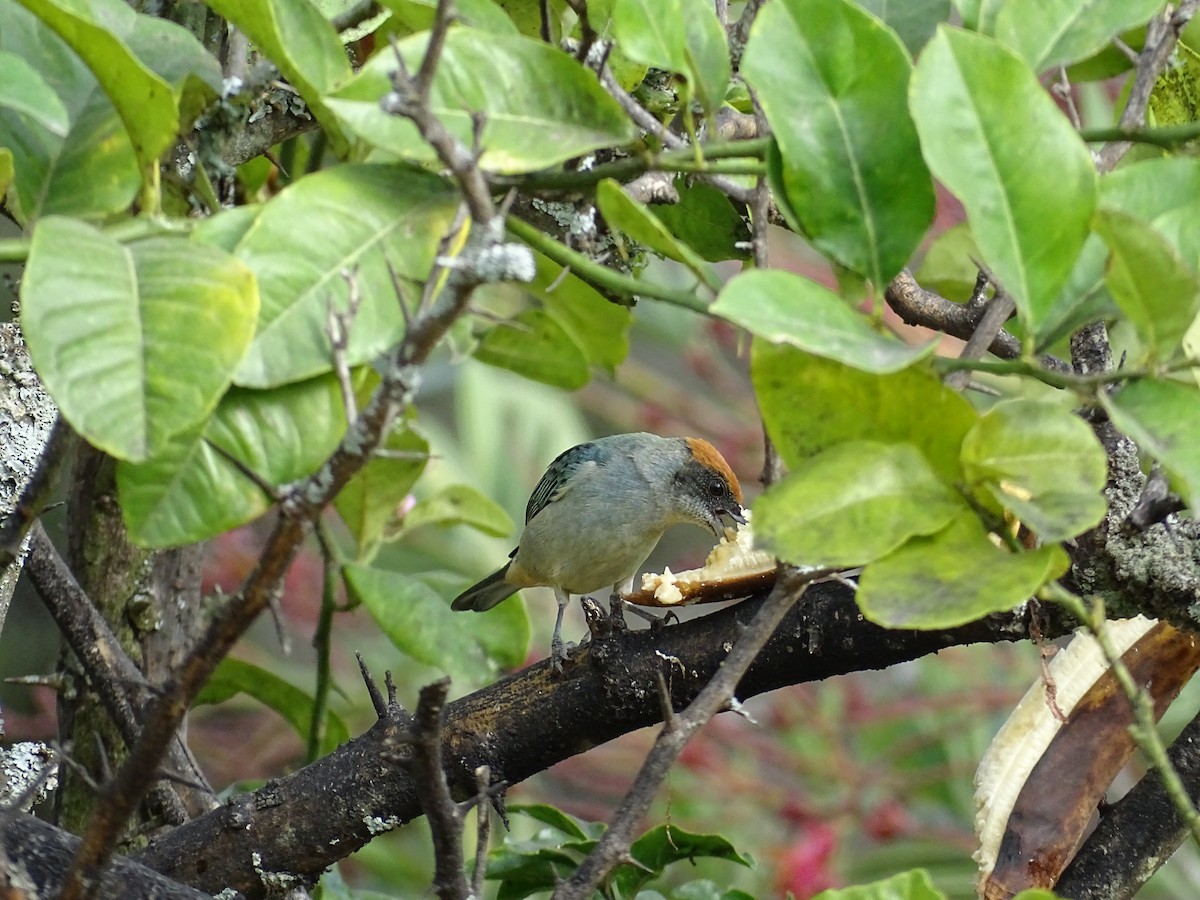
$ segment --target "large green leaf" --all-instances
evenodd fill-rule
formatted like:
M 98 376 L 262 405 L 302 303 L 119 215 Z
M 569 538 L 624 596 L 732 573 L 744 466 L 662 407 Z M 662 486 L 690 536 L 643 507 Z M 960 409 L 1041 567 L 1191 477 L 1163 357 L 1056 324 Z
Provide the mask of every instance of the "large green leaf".
M 874 441 L 851 441 L 834 446 L 812 457 L 764 493 L 754 504 L 755 538 L 781 559 L 798 565 L 851 567 L 866 564 L 896 549 L 910 537 L 939 531 L 966 508 L 962 497 L 938 477 L 918 450 L 909 444 L 887 444 Z
M 207 5 L 242 30 L 265 56 L 275 63 L 322 123 L 336 152 L 345 153 L 347 142 L 325 103 L 324 95 L 349 78 L 352 72 L 339 38 L 324 15 L 308 0 L 207 0 Z
M 1136 217 L 1147 223 L 1172 246 L 1184 263 L 1193 268 L 1200 264 L 1200 171 L 1191 158 L 1154 158 L 1118 168 L 1100 179 L 1099 207 L 1103 210 L 1116 210 Z M 1109 248 L 1097 233 L 1087 239 L 1067 281 L 1048 314 L 1039 345 L 1041 350 L 1083 322 L 1117 314 L 1104 279 L 1110 254 Z
M 590 365 L 599 367 L 611 373 L 626 357 L 629 351 L 628 333 L 632 319 L 630 309 L 607 300 L 586 282 L 543 255 L 535 252 L 536 273 L 532 282 L 519 286 L 527 293 L 538 299 L 579 348 Z
M 993 274 L 1013 297 L 1029 334 L 1039 335 L 1084 243 L 1096 200 L 1096 175 L 1089 151 L 1023 60 L 991 39 L 942 26 L 922 55 L 914 76 L 911 103 L 925 156 L 936 176 L 962 200 L 978 246 Z
M 346 565 L 343 570 L 347 586 L 353 598 L 362 603 L 397 649 L 414 659 L 456 677 L 474 681 L 486 676 L 490 670 L 480 645 L 463 626 L 465 617 L 454 613 L 440 595 L 417 577 L 360 565 Z
M 58 96 L 38 71 L 20 56 L 10 52 L 0 50 L 0 110 L 25 116 L 30 125 L 37 126 L 50 137 L 64 138 L 69 126 L 68 112 Z
M 617 0 L 613 5 L 612 26 L 619 47 L 629 59 L 685 76 L 693 94 L 709 116 L 713 115 L 723 102 L 730 75 L 729 57 L 724 30 L 716 17 L 713 5 L 706 0 Z
M 53 214 L 99 217 L 127 208 L 136 193 L 140 179 L 130 139 L 108 99 L 92 74 L 65 41 L 13 0 L 0 0 L 0 48 L 21 58 L 46 81 L 71 119 L 67 132 L 59 134 L 39 121 L 0 106 L 0 144 L 13 152 L 13 178 L 7 206 L 27 228 L 41 216 Z M 53 105 L 48 103 L 42 114 L 54 121 Z M 25 102 L 41 102 L 37 94 L 25 94 Z
M 266 388 L 331 370 L 333 359 L 327 324 L 329 306 L 346 309 L 349 288 L 343 273 L 354 272 L 362 302 L 349 330 L 348 364 L 367 362 L 403 336 L 404 316 L 388 271 L 388 263 L 402 279 L 425 279 L 432 265 L 439 238 L 449 228 L 459 195 L 439 178 L 403 166 L 353 165 L 324 170 L 299 180 L 267 204 L 234 251 L 257 275 L 262 302 L 256 338 L 234 378 L 238 384 Z
M 1101 392 L 1100 399 L 1116 426 L 1138 443 L 1141 449 L 1160 461 L 1171 476 L 1175 487 L 1193 511 L 1200 508 L 1200 392 L 1196 385 L 1157 379 L 1138 379 L 1126 384 L 1113 394 Z
M 268 485 L 280 486 L 312 474 L 336 447 L 346 428 L 345 409 L 336 377 L 330 375 L 266 391 L 232 389 L 223 397 L 215 413 L 203 426 L 171 439 L 163 451 L 142 463 L 118 463 L 117 482 L 124 520 L 134 541 L 147 546 L 171 546 L 197 542 L 248 522 L 270 509 L 274 499 L 263 492 L 258 483 L 226 458 L 228 453 Z
M 632 126 L 616 102 L 603 90 L 595 76 L 569 55 L 545 43 L 520 36 L 492 34 L 458 26 L 449 31 L 430 94 L 430 108 L 453 135 L 469 148 L 474 140 L 473 116 L 483 116 L 481 167 L 498 173 L 520 173 L 548 167 L 601 147 L 624 144 L 633 138 Z M 327 97 L 327 103 L 347 129 L 374 146 L 400 157 L 432 162 L 437 157 L 409 120 L 384 113 L 378 102 L 391 88 L 389 73 L 397 67 L 393 54 L 380 52 L 350 82 Z M 422 33 L 400 41 L 398 47 L 410 70 L 416 72 L 424 53 L 428 34 Z
M 911 55 L 916 56 L 935 32 L 937 25 L 947 20 L 951 9 L 951 0 L 856 0 L 857 4 L 878 18 L 894 30 L 903 42 Z
M 308 739 L 311 725 L 314 700 L 311 695 L 266 669 L 244 661 L 226 657 L 220 664 L 195 699 L 193 706 L 223 702 L 241 693 L 245 693 L 279 714 L 304 741 Z M 327 711 L 320 751 L 323 755 L 330 752 L 349 739 L 349 731 L 341 718 L 331 711 Z
M 36 368 L 66 419 L 92 444 L 121 459 L 142 460 L 159 450 L 170 436 L 201 422 L 215 407 L 250 341 L 259 300 L 251 271 L 223 251 L 179 238 L 156 238 L 125 247 L 94 228 L 76 220 L 48 216 L 35 229 L 22 288 L 22 325 Z
M 1176 251 L 1181 259 L 1192 268 L 1200 267 L 1200 169 L 1193 158 L 1153 158 L 1122 167 L 1104 177 L 1101 182 L 1100 202 L 1102 207 L 1120 210 L 1143 220 L 1154 227 Z
M 483 337 L 474 355 L 480 361 L 512 371 L 537 381 L 570 390 L 576 390 L 586 385 L 590 377 L 587 359 L 581 349 L 554 317 L 540 309 L 529 309 L 491 328 Z
M 1107 474 L 1105 453 L 1089 426 L 1076 415 L 1056 405 L 1023 398 L 999 402 L 983 415 L 962 441 L 962 458 L 968 486 L 989 496 L 1031 528 L 1045 542 L 1068 540 L 1099 523 L 1107 507 L 1102 493 Z
M 1106 280 L 1112 296 L 1135 328 L 1151 362 L 1166 362 L 1179 352 L 1184 337 L 1200 311 L 1200 279 L 1195 270 L 1195 260 L 1190 264 L 1181 259 L 1165 237 L 1143 220 L 1117 210 L 1101 210 L 1096 219 L 1095 228 L 1109 246 L 1110 254 Z
M 158 184 L 158 159 L 175 138 L 179 123 L 176 99 L 171 86 L 142 62 L 135 54 L 107 25 L 111 17 L 131 13 L 125 5 L 115 0 L 18 0 L 69 45 L 87 65 L 117 111 L 129 136 L 144 182 Z
M 27 227 L 44 214 L 67 214 L 97 219 L 128 208 L 141 180 L 129 132 L 93 73 L 65 40 L 14 0 L 0 0 L 0 49 L 24 60 L 28 67 L 37 71 L 58 100 L 45 100 L 39 117 L 28 117 L 0 104 L 0 145 L 12 151 L 14 175 L 8 208 Z M 197 75 L 207 91 L 220 84 L 220 73 L 215 61 L 189 33 L 171 22 L 136 14 L 121 2 L 97 4 L 111 38 L 90 48 L 103 60 L 106 46 L 118 60 L 130 53 L 172 86 L 181 105 L 189 106 L 184 121 L 193 113 L 194 86 Z M 69 125 L 65 131 L 46 125 L 57 120 L 56 106 L 66 110 Z M 122 82 L 115 88 L 124 97 L 141 82 L 136 78 L 128 84 Z M 21 76 L 12 70 L 12 81 L 13 89 L 21 89 Z M 157 123 L 146 126 L 161 141 Z M 78 6 L 84 16 L 91 7 L 85 3 Z M 120 72 L 128 61 L 106 71 Z M 141 122 L 141 112 L 126 110 Z
M 795 472 L 814 454 L 845 441 L 866 440 L 911 444 L 920 450 L 942 480 L 952 484 L 962 479 L 959 455 L 961 440 L 978 417 L 968 402 L 921 366 L 883 375 L 870 374 L 781 345 L 773 345 L 756 338 L 752 351 L 752 376 L 760 408 L 769 433 L 786 464 Z
M 466 525 L 495 537 L 507 537 L 513 533 L 514 522 L 501 506 L 471 486 L 463 484 L 454 484 L 446 487 L 434 494 L 419 501 L 404 518 L 403 525 L 406 532 L 427 525 L 446 527 L 454 525 Z
M 1162 7 L 1162 0 L 1008 0 L 1000 8 L 996 16 L 994 33 L 997 39 L 1012 48 L 1037 72 L 1081 60 L 1103 49 L 1120 33 L 1136 25 L 1143 24 Z
M 680 202 L 650 205 L 650 211 L 667 226 L 676 238 L 693 249 L 704 259 L 711 262 L 748 258 L 749 253 L 746 246 L 750 239 L 750 233 L 745 221 L 725 194 L 716 188 L 703 182 L 689 184 L 682 176 L 674 184 Z
M 934 191 L 906 105 L 911 71 L 909 56 L 895 34 L 870 15 L 846 0 L 780 0 L 764 7 L 755 22 L 741 69 L 758 94 L 781 152 L 783 190 L 804 231 L 822 252 L 882 288 L 909 260 L 933 218 Z
M 1063 573 L 1069 565 L 1065 552 L 1057 545 L 1016 553 L 996 547 L 973 513 L 965 512 L 938 533 L 912 538 L 895 551 L 866 567 L 860 579 L 856 600 L 866 618 L 889 628 L 941 629 L 957 626 L 991 613 L 1009 610 L 1030 598 L 1044 584 Z
M 840 297 L 813 281 L 784 271 L 754 269 L 742 273 L 728 282 L 710 309 L 711 313 L 722 317 L 773 343 L 784 343 L 869 373 L 882 374 L 897 371 L 934 352 L 936 341 L 912 347 L 892 335 L 875 329 L 866 316 L 854 310 Z

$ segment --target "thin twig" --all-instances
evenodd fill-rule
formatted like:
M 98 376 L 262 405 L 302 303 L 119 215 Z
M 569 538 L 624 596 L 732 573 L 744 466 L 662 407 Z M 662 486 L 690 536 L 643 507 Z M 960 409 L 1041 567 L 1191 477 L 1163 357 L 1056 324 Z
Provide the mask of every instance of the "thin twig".
M 488 766 L 484 765 L 477 768 L 475 772 L 477 792 L 476 797 L 477 830 L 476 837 L 476 848 L 471 885 L 472 896 L 482 897 L 484 880 L 486 875 L 486 864 L 490 834 L 491 811 L 488 801 L 492 794 L 491 771 Z
M 345 310 L 337 310 L 332 294 L 328 299 L 327 310 L 327 329 L 333 360 L 333 367 L 340 389 L 347 423 L 353 422 L 357 415 L 357 408 L 347 356 L 350 340 L 350 330 L 360 308 L 362 300 L 357 268 L 344 270 L 340 273 L 347 284 L 348 294 L 347 306 Z
M 958 357 L 962 360 L 980 359 L 1001 333 L 1004 324 L 1015 310 L 1015 301 L 1008 293 L 998 288 L 986 306 L 973 332 Z M 949 373 L 944 382 L 953 389 L 961 390 L 967 387 L 970 379 L 970 371 L 962 369 Z
M 418 797 L 430 826 L 435 859 L 434 890 L 442 900 L 465 900 L 472 895 L 463 869 L 462 812 L 452 796 L 442 764 L 442 721 L 450 684 L 450 678 L 443 678 L 420 689 L 419 697 L 409 742 L 412 749 L 412 765 Z M 481 812 L 486 816 L 486 807 Z
M 341 558 L 333 538 L 324 522 L 318 522 L 315 531 L 322 554 L 322 597 L 318 621 L 313 637 L 312 643 L 316 653 L 316 677 L 307 746 L 307 761 L 311 762 L 319 757 L 324 734 L 330 692 L 332 683 L 331 668 L 331 641 L 333 617 L 337 607 L 337 591 L 341 581 Z

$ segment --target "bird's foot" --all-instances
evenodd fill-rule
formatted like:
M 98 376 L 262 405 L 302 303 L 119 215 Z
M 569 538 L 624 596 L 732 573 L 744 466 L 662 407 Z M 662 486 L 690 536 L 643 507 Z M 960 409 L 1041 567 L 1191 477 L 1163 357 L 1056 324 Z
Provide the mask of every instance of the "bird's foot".
M 570 646 L 564 644 L 560 637 L 556 636 L 552 639 L 551 646 L 550 660 L 552 673 L 557 676 L 563 676 L 563 663 L 569 659 L 569 654 Z
M 613 632 L 629 630 L 625 618 L 625 610 L 628 605 L 617 591 L 613 591 L 610 597 L 609 621 L 610 629 Z
M 650 630 L 653 632 L 665 627 L 673 620 L 677 625 L 681 621 L 674 610 L 668 610 L 663 616 L 657 616 L 647 613 L 644 614 L 650 624 Z

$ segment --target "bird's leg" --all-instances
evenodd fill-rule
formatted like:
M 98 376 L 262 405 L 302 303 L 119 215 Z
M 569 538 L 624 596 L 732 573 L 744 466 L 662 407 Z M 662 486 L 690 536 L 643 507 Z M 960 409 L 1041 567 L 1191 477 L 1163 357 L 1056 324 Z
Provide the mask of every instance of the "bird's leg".
M 633 577 L 632 576 L 623 583 L 617 583 L 613 585 L 613 590 L 610 596 L 610 610 L 609 619 L 612 631 L 623 631 L 627 630 L 624 614 L 626 608 L 630 606 L 621 596 L 623 592 L 628 593 L 632 587 Z
M 563 662 L 567 657 L 567 653 L 561 638 L 561 631 L 565 610 L 569 601 L 569 594 L 559 588 L 555 588 L 555 594 L 558 606 L 556 620 L 551 642 L 551 663 L 552 671 L 561 676 L 563 669 Z

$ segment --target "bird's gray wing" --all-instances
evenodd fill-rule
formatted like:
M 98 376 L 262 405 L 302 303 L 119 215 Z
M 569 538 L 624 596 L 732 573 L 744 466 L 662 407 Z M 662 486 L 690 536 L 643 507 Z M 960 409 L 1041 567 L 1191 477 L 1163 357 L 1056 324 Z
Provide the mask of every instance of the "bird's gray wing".
M 559 499 L 569 487 L 571 480 L 583 467 L 601 465 L 606 462 L 610 452 L 596 442 L 588 442 L 568 449 L 558 456 L 550 465 L 529 498 L 526 510 L 525 523 L 529 522 L 543 509 L 549 504 Z

